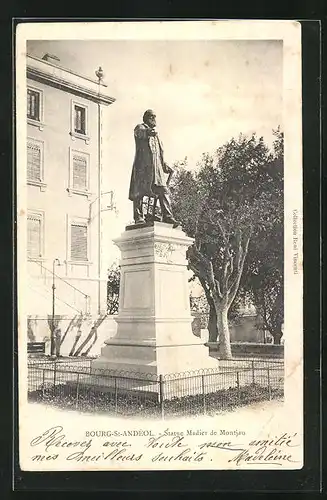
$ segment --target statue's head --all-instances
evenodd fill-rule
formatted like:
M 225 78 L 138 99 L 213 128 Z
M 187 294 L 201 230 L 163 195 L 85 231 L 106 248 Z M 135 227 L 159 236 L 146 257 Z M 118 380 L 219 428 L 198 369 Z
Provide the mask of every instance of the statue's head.
M 149 110 L 146 110 L 143 116 L 143 122 L 149 126 L 149 127 L 154 128 L 156 125 L 156 116 L 153 110 L 151 109 L 147 109 Z

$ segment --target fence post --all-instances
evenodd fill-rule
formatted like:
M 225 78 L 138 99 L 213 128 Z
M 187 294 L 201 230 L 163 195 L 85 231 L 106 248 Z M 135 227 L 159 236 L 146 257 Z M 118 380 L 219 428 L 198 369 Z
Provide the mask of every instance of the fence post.
M 164 419 L 164 395 L 163 380 L 163 376 L 161 375 L 159 375 L 159 399 L 161 414 L 161 418 Z
M 252 365 L 252 385 L 255 385 L 255 372 L 254 365 L 254 361 L 253 359 L 251 363 Z
M 236 375 L 236 380 L 237 390 L 238 398 L 240 401 L 240 386 L 239 373 L 237 370 Z
M 54 375 L 53 379 L 54 389 L 54 393 L 55 395 L 56 387 L 56 377 L 57 365 L 55 361 L 54 366 Z
M 205 377 L 203 373 L 202 376 L 202 387 L 203 403 L 203 413 L 206 414 L 206 402 L 205 385 L 205 381 L 204 377 Z
M 45 370 L 43 367 L 42 372 L 42 397 L 44 398 L 45 381 Z
M 268 365 L 267 369 L 268 389 L 268 395 L 270 401 L 271 399 L 271 392 L 270 377 L 270 370 Z
M 115 414 L 119 413 L 118 412 L 118 392 L 117 381 L 117 377 L 114 377 L 114 381 L 115 395 Z
M 79 394 L 79 375 L 81 374 L 77 373 L 77 380 L 76 395 L 76 409 L 78 408 Z

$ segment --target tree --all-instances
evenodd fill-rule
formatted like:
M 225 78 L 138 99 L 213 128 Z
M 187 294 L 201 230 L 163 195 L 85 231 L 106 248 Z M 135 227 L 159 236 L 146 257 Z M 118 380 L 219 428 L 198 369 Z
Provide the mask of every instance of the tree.
M 179 172 L 180 180 L 175 180 L 172 195 L 175 215 L 183 222 L 184 230 L 196 240 L 187 253 L 189 267 L 202 284 L 210 309 L 210 321 L 215 321 L 221 358 L 231 358 L 230 336 L 228 322 L 228 314 L 239 288 L 251 239 L 270 231 L 280 217 L 282 206 L 274 183 L 273 156 L 262 139 L 253 134 L 250 138 L 241 134 L 237 139 L 233 138 L 223 146 L 218 149 L 215 156 L 204 154 L 196 172 Z M 184 179 L 187 179 L 189 186 L 178 189 Z M 188 205 L 185 211 L 184 202 Z

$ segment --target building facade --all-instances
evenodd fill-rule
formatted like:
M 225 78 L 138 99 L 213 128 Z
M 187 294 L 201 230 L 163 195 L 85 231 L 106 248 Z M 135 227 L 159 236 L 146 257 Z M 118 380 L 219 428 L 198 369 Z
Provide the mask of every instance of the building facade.
M 103 254 L 102 236 L 112 197 L 112 192 L 105 192 L 102 181 L 103 123 L 107 118 L 110 105 L 116 100 L 107 94 L 107 87 L 102 83 L 100 71 L 98 81 L 82 76 L 60 66 L 60 61 L 47 53 L 42 59 L 27 55 L 27 202 L 27 236 L 28 308 L 31 336 L 37 339 L 43 339 L 49 329 L 49 318 L 53 313 L 67 320 L 77 315 L 92 318 L 105 314 L 106 310 L 107 255 Z

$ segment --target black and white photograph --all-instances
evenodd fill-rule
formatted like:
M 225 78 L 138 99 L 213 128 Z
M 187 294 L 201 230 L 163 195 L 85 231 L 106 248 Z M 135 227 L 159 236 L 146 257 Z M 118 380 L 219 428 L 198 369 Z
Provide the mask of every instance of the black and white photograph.
M 16 45 L 17 241 L 20 468 L 27 471 L 116 470 L 301 469 L 303 465 L 302 208 L 301 93 L 301 25 L 292 21 L 145 21 L 141 22 L 25 23 L 18 26 Z

